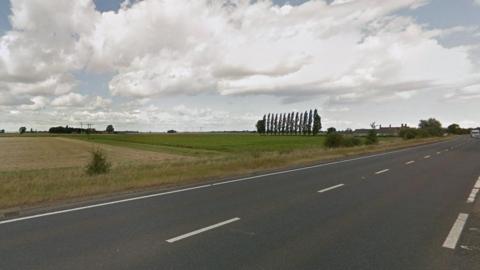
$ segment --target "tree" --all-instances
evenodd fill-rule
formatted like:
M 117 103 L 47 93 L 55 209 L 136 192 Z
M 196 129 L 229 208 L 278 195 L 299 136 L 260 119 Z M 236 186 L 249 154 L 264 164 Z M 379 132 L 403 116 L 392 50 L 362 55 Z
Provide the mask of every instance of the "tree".
M 266 133 L 269 134 L 270 132 L 270 113 L 268 113 L 266 125 Z
M 299 121 L 298 132 L 301 135 L 303 131 L 303 113 L 300 113 Z
M 291 124 L 291 113 L 287 113 L 287 129 L 286 127 L 287 134 L 288 134 L 292 133 L 290 132 Z
M 290 132 L 292 135 L 294 131 L 294 127 L 295 123 L 294 124 L 295 118 L 295 113 L 293 112 L 291 112 L 290 121 Z
M 271 134 L 274 133 L 274 116 L 272 112 L 271 116 L 270 131 Z
M 448 133 L 453 134 L 462 134 L 462 131 L 459 125 L 454 123 L 450 125 L 447 128 Z
M 26 132 L 26 127 L 20 127 L 19 129 L 19 133 L 22 134 Z
M 1 128 L 0 133 L 5 133 L 5 131 L 6 130 L 2 129 Z
M 303 128 L 303 134 L 305 134 L 309 131 L 307 130 L 308 124 L 308 112 L 306 111 L 305 110 L 304 115 L 302 130 Z
M 336 129 L 333 127 L 329 127 L 327 130 L 327 134 L 334 133 L 336 133 Z
M 113 125 L 108 125 L 106 128 L 106 132 L 109 133 L 113 133 L 114 132 L 114 128 Z
M 278 125 L 278 133 L 281 134 L 282 134 L 283 118 L 283 114 L 280 113 L 279 115 L 279 119 L 277 120 L 279 120 Z
M 274 134 L 276 135 L 278 132 L 278 114 L 275 114 L 274 125 Z
M 309 113 L 308 118 L 307 133 L 310 135 L 312 131 L 312 120 L 313 116 L 312 114 L 312 110 L 310 109 Z
M 442 127 L 440 122 L 434 118 L 430 118 L 427 120 L 420 120 L 419 127 L 422 131 L 431 136 L 441 136 L 443 132 L 442 131 Z
M 260 134 L 264 134 L 265 132 L 265 120 L 263 119 L 259 120 L 258 120 L 256 124 L 257 132 Z
M 267 119 L 266 121 L 266 115 L 264 115 L 262 121 L 263 119 L 264 131 L 263 133 L 266 133 L 267 131 L 266 126 L 267 128 L 267 122 L 266 124 Z
M 321 128 L 321 119 L 318 113 L 317 109 L 314 110 L 313 123 L 313 131 L 312 129 L 313 135 L 317 135 L 319 132 Z
M 295 120 L 294 133 L 296 134 L 298 133 L 299 119 L 299 114 L 300 113 L 296 112 Z

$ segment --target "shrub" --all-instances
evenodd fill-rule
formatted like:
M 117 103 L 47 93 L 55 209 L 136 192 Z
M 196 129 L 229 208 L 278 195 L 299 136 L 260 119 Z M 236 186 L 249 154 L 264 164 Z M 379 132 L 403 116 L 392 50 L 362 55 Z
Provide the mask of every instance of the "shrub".
M 94 149 L 91 153 L 91 159 L 90 163 L 86 166 L 86 171 L 88 175 L 94 175 L 106 173 L 110 170 L 111 164 L 107 160 L 105 153 L 101 150 L 97 148 L 98 149 Z
M 366 137 L 366 139 L 365 144 L 369 145 L 376 144 L 378 143 L 378 139 L 376 131 L 373 129 L 371 129 L 368 133 Z
M 401 129 L 399 133 L 399 136 L 406 140 L 413 139 L 418 136 L 418 133 L 416 129 L 412 128 L 405 127 Z
M 324 145 L 329 148 L 333 148 L 342 146 L 343 140 L 344 139 L 342 135 L 335 132 L 331 132 L 333 133 L 328 133 L 325 140 Z
M 416 133 L 418 134 L 416 136 L 420 138 L 426 138 L 431 136 L 430 132 L 426 129 L 418 129 Z
M 351 147 L 358 146 L 362 144 L 362 142 L 359 138 L 351 136 L 345 136 L 347 137 L 343 137 L 342 144 L 342 146 L 347 147 Z

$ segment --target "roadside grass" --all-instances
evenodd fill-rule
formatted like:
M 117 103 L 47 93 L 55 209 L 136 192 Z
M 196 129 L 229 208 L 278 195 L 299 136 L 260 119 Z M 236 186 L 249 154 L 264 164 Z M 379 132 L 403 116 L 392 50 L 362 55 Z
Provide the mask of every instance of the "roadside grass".
M 258 172 L 307 165 L 326 160 L 338 159 L 349 156 L 394 149 L 441 140 L 445 138 L 431 138 L 405 141 L 399 138 L 381 139 L 378 145 L 352 147 L 348 148 L 326 149 L 318 142 L 323 142 L 323 137 L 312 137 L 278 136 L 267 137 L 252 135 L 238 135 L 228 139 L 229 134 L 220 134 L 218 140 L 204 137 L 208 135 L 188 134 L 178 136 L 181 138 L 169 138 L 166 143 L 157 138 L 149 138 L 145 135 L 133 135 L 132 139 L 140 144 L 167 145 L 178 145 L 200 151 L 207 149 L 218 154 L 197 155 L 193 158 L 175 159 L 168 159 L 153 163 L 120 163 L 113 167 L 109 173 L 95 176 L 85 175 L 84 166 L 79 166 L 60 168 L 49 168 L 30 170 L 20 170 L 0 171 L 0 209 L 30 206 L 37 204 L 47 204 L 62 200 L 72 200 L 99 195 L 143 190 L 155 187 L 169 187 L 250 174 Z M 117 143 L 119 139 L 124 140 L 129 138 L 116 138 L 107 134 L 105 139 L 93 139 L 97 143 Z M 235 140 L 246 141 L 235 147 Z M 133 147 L 128 140 L 124 146 Z M 209 136 L 217 137 L 217 134 Z

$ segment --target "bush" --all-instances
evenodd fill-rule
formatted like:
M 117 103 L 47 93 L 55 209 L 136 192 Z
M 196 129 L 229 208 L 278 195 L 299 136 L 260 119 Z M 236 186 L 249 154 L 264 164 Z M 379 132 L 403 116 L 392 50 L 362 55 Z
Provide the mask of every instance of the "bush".
M 413 139 L 418 136 L 418 133 L 416 129 L 412 128 L 404 127 L 406 128 L 402 128 L 399 133 L 399 136 L 406 140 Z
M 376 144 L 378 143 L 378 139 L 376 131 L 373 129 L 371 129 L 368 133 L 366 137 L 366 139 L 365 144 L 369 145 Z
M 329 148 L 333 148 L 342 146 L 343 140 L 344 139 L 342 135 L 335 132 L 331 132 L 333 133 L 328 133 L 326 136 L 326 141 L 325 139 L 324 145 Z
M 362 145 L 362 141 L 358 138 L 356 137 L 348 136 L 343 138 L 341 145 L 345 147 L 352 147 Z
M 88 175 L 94 175 L 106 173 L 110 170 L 111 164 L 107 160 L 106 156 L 103 151 L 97 148 L 98 149 L 94 149 L 91 153 L 91 159 L 90 163 L 86 166 L 86 171 Z

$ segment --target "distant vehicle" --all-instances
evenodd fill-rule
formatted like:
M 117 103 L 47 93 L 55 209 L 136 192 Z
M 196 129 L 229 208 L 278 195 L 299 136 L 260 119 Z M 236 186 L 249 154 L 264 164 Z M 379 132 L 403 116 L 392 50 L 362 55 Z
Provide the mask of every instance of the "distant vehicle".
M 474 138 L 480 138 L 480 130 L 478 129 L 473 129 L 471 132 L 471 137 Z

